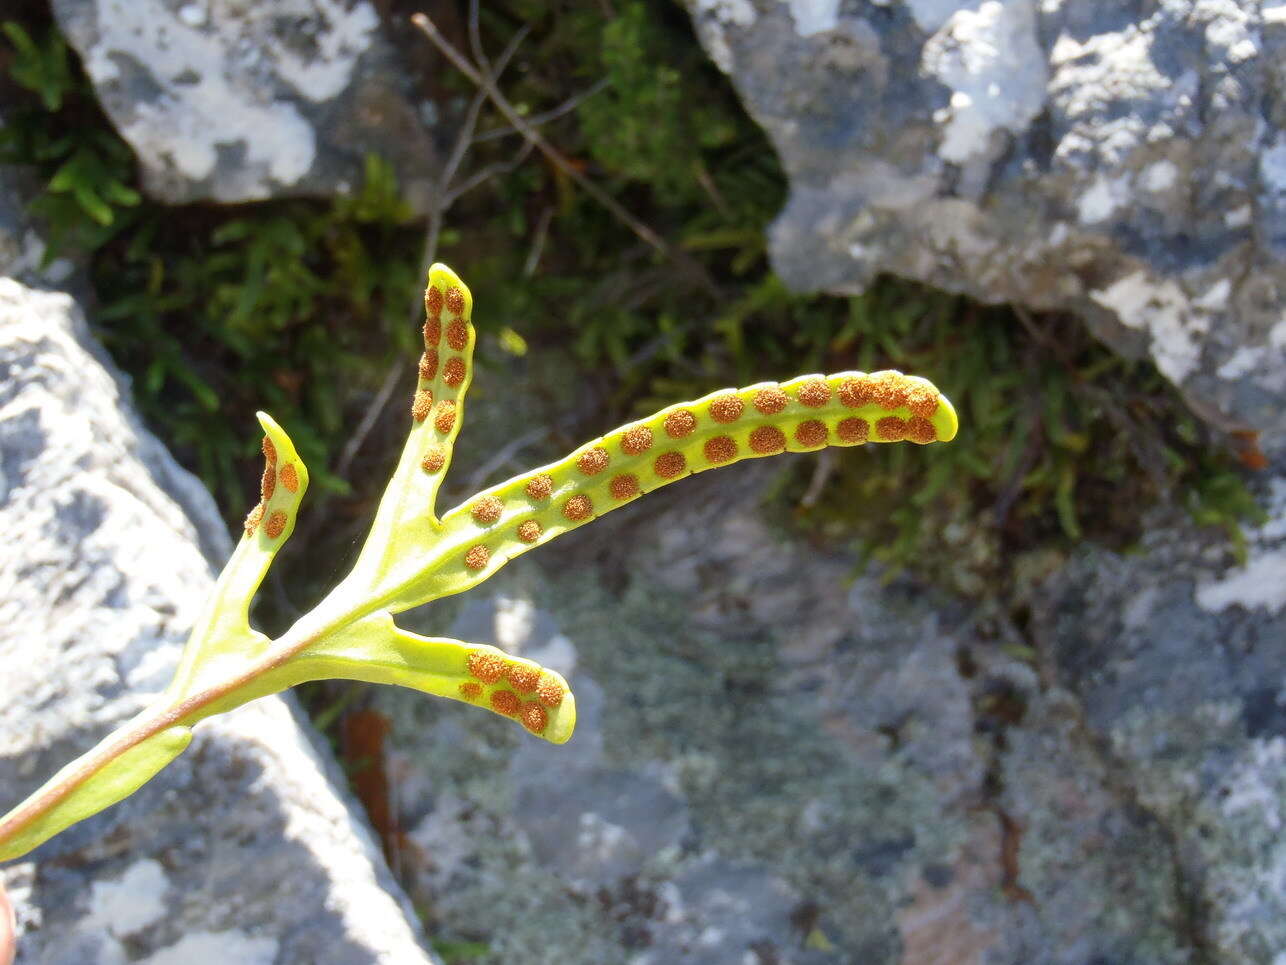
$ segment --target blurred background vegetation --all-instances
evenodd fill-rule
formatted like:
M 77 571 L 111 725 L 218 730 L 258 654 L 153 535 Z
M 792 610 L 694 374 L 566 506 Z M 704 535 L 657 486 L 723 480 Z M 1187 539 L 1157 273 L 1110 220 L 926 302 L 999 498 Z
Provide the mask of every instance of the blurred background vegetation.
M 500 85 L 518 112 L 539 125 L 564 164 L 536 153 L 510 164 L 522 140 L 499 114 L 487 107 L 460 177 L 478 182 L 443 214 L 433 254 L 455 266 L 477 294 L 480 379 L 526 352 L 560 352 L 571 356 L 596 396 L 592 432 L 714 388 L 808 372 L 895 367 L 932 378 L 958 404 L 964 429 L 955 445 L 922 449 L 894 446 L 793 461 L 766 500 L 776 520 L 885 563 L 891 574 L 907 569 L 976 600 L 1014 600 L 1012 589 L 1084 539 L 1126 549 L 1138 540 L 1145 510 L 1167 501 L 1228 532 L 1230 552 L 1239 552 L 1239 524 L 1254 514 L 1238 460 L 1196 420 L 1150 364 L 1121 360 L 1095 342 L 1075 318 L 1027 315 L 886 277 L 857 297 L 805 296 L 786 291 L 766 259 L 765 230 L 784 199 L 787 185 L 772 148 L 698 45 L 684 9 L 666 0 L 504 0 L 486 3 L 480 23 L 482 42 L 494 55 L 524 26 L 531 31 Z M 404 431 L 403 405 L 417 351 L 420 277 L 426 258 L 426 222 L 409 208 L 387 163 L 370 156 L 363 186 L 348 199 L 167 207 L 141 195 L 132 154 L 112 129 L 42 2 L 18 0 L 3 23 L 0 58 L 9 109 L 0 132 L 0 162 L 28 166 L 44 186 L 32 206 L 52 243 L 49 258 L 71 254 L 89 267 L 91 325 L 133 381 L 138 405 L 155 430 L 210 488 L 232 528 L 250 505 L 260 470 L 252 412 L 264 407 L 289 427 L 314 476 L 309 517 L 290 549 L 294 561 L 342 556 L 368 520 Z M 424 96 L 445 107 L 435 135 L 447 153 L 476 88 L 409 29 L 395 41 L 422 72 Z M 333 574 L 291 564 L 268 605 L 270 623 L 315 598 Z M 663 241 L 651 245 L 576 182 L 587 178 Z M 429 4 L 448 36 L 465 48 L 462 10 Z M 365 415 L 391 398 L 363 439 L 358 473 L 350 440 Z M 379 4 L 389 23 L 403 23 L 419 6 L 396 1 Z

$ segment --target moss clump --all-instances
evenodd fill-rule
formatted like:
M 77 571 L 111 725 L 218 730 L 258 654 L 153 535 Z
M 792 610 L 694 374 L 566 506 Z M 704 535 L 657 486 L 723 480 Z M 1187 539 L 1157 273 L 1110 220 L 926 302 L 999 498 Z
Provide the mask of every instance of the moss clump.
M 532 116 L 598 84 L 597 92 L 540 129 L 559 150 L 682 254 L 678 262 L 662 258 L 550 165 L 532 162 L 488 181 L 454 207 L 440 245 L 488 294 L 478 361 L 483 368 L 532 349 L 569 345 L 605 425 L 699 394 L 712 384 L 747 384 L 800 371 L 896 368 L 928 374 L 961 405 L 969 429 L 956 445 L 911 457 L 897 447 L 873 453 L 879 469 L 842 459 L 826 479 L 802 467 L 782 479 L 777 506 L 797 524 L 860 548 L 894 567 L 913 566 L 972 594 L 992 585 L 1025 550 L 1062 548 L 1087 537 L 1121 547 L 1134 540 L 1144 508 L 1169 498 L 1236 537 L 1238 520 L 1254 510 L 1235 462 L 1195 420 L 1150 366 L 1117 360 L 1068 318 L 1031 318 L 888 278 L 854 298 L 805 297 L 787 291 L 765 260 L 764 232 L 786 193 L 775 153 L 697 43 L 684 10 L 661 0 L 622 0 L 611 5 L 503 0 L 482 9 L 483 45 L 496 52 L 523 26 L 531 27 L 517 69 L 501 85 L 517 107 Z M 203 205 L 172 209 L 139 198 L 130 155 L 97 109 L 88 85 L 44 12 L 31 3 L 17 17 L 35 52 L 9 40 L 8 74 L 28 92 L 0 141 L 7 159 L 34 164 L 48 187 L 37 204 L 57 243 L 88 252 L 100 306 L 90 314 L 104 341 L 134 377 L 139 405 L 163 436 L 216 493 L 231 521 L 239 511 L 238 493 L 255 477 L 254 455 L 230 430 L 263 403 L 290 421 L 322 493 L 343 491 L 327 467 L 372 397 L 391 360 L 417 339 L 409 318 L 422 253 L 421 228 L 402 202 L 389 168 L 372 157 L 359 195 L 329 204 L 297 201 L 219 209 Z M 360 490 L 349 495 L 324 537 L 336 543 L 318 558 L 339 559 L 374 497 Z M 478 166 L 509 159 L 516 139 L 509 135 L 480 142 L 471 157 Z M 372 464 L 391 459 L 395 439 L 376 434 L 363 451 Z M 433 70 L 434 82 L 454 92 L 473 93 L 459 75 Z M 102 160 L 98 166 L 66 164 L 87 149 Z M 501 120 L 484 116 L 483 129 L 499 132 Z M 305 585 L 330 575 L 305 573 Z

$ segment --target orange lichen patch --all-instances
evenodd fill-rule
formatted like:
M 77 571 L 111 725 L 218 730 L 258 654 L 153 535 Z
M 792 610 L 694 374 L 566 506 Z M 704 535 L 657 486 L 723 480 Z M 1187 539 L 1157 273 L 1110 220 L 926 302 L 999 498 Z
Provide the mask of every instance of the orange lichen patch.
M 491 708 L 500 713 L 512 717 L 518 714 L 521 704 L 521 700 L 514 692 L 506 690 L 492 692 L 490 699 Z
M 908 427 L 906 421 L 898 417 L 887 417 L 879 419 L 876 423 L 877 436 L 886 441 L 899 441 L 907 438 Z
M 550 708 L 559 706 L 563 700 L 564 692 L 562 685 L 552 678 L 543 676 L 537 688 L 537 694 L 541 703 Z
M 486 684 L 493 684 L 500 680 L 504 674 L 506 667 L 505 661 L 497 655 L 483 651 L 474 651 L 466 658 L 466 666 L 469 673 L 476 678 Z
M 421 357 L 419 363 L 419 375 L 420 379 L 427 381 L 433 380 L 436 376 L 439 362 L 439 356 L 436 349 L 428 349 Z
M 449 386 L 453 388 L 459 387 L 464 380 L 466 373 L 466 367 L 464 361 L 459 357 L 453 357 L 448 359 L 443 369 L 443 381 Z
M 803 405 L 814 408 L 822 406 L 829 402 L 831 398 L 831 389 L 823 379 L 812 379 L 800 386 L 797 392 L 799 400 Z
M 265 436 L 262 445 L 262 451 L 267 462 L 270 466 L 275 463 L 277 459 L 277 455 L 275 447 L 272 441 L 269 437 Z
M 297 493 L 299 486 L 299 480 L 297 470 L 293 463 L 286 463 L 281 468 L 279 472 L 279 477 L 282 484 L 290 493 Z
M 476 544 L 467 551 L 464 557 L 464 563 L 467 568 L 471 570 L 479 570 L 485 567 L 489 561 L 490 557 L 490 552 L 486 546 L 482 544 Z
M 658 476 L 668 479 L 676 477 L 686 469 L 686 460 L 683 454 L 678 452 L 667 452 L 657 457 L 654 463 L 654 471 Z
M 541 501 L 549 498 L 555 486 L 552 477 L 547 474 L 541 474 L 530 479 L 525 486 L 525 492 L 532 501 Z
M 515 690 L 524 693 L 532 693 L 536 691 L 541 675 L 540 669 L 514 662 L 507 666 L 506 677 Z
M 438 432 L 449 433 L 454 426 L 456 414 L 456 403 L 451 400 L 444 400 L 438 403 L 438 409 L 434 424 Z
M 259 502 L 250 512 L 247 516 L 244 522 L 244 530 L 247 535 L 253 535 L 261 520 L 264 512 L 264 505 Z
M 517 527 L 517 534 L 520 540 L 527 543 L 534 543 L 541 535 L 543 531 L 539 523 L 534 520 L 526 520 Z
M 710 412 L 713 419 L 720 423 L 730 423 L 736 421 L 741 415 L 744 409 L 744 402 L 734 394 L 727 394 L 715 398 L 710 405 Z
M 441 470 L 445 463 L 445 453 L 439 448 L 434 448 L 427 452 L 422 461 L 421 466 L 424 471 L 430 473 L 435 473 Z
M 278 538 L 285 529 L 287 521 L 287 516 L 285 512 L 279 510 L 272 513 L 264 525 L 264 530 L 267 536 L 272 539 Z
M 582 474 L 592 476 L 604 470 L 610 462 L 610 456 L 606 449 L 598 446 L 583 453 L 577 461 L 577 467 Z
M 454 314 L 459 315 L 463 313 L 465 308 L 465 301 L 464 296 L 459 288 L 452 286 L 447 289 L 445 295 L 445 303 L 448 310 Z
M 696 419 L 692 412 L 685 410 L 676 410 L 668 415 L 664 421 L 664 429 L 671 438 L 682 438 L 693 432 L 696 427 Z
M 482 686 L 474 681 L 470 681 L 460 684 L 458 689 L 461 696 L 468 700 L 477 700 L 482 694 Z
M 427 320 L 423 328 L 423 332 L 426 348 L 435 348 L 440 340 L 442 328 L 440 319 L 435 316 Z
M 837 425 L 837 433 L 840 439 L 849 443 L 857 443 L 866 442 L 869 437 L 869 425 L 866 420 L 858 418 L 846 418 Z
M 818 420 L 809 420 L 799 425 L 795 431 L 795 439 L 802 445 L 806 447 L 814 447 L 823 445 L 827 442 L 828 432 L 826 425 Z
M 750 447 L 755 453 L 766 454 L 780 452 L 786 448 L 786 439 L 784 433 L 778 428 L 774 426 L 761 426 L 752 431 L 749 440 Z
M 474 520 L 480 524 L 493 524 L 499 519 L 503 509 L 503 503 L 499 498 L 493 495 L 489 495 L 481 498 L 472 505 L 470 512 Z
M 654 440 L 653 430 L 646 426 L 636 426 L 627 430 L 622 436 L 620 445 L 623 452 L 629 455 L 639 455 L 647 451 L 652 447 Z
M 265 503 L 271 499 L 275 491 L 276 481 L 276 474 L 273 466 L 269 466 L 264 469 L 261 479 L 261 498 Z
M 519 713 L 519 718 L 525 728 L 534 734 L 541 734 L 547 726 L 548 716 L 544 708 L 534 700 L 523 704 Z
M 932 387 L 916 381 L 908 380 L 907 384 L 905 404 L 912 414 L 927 420 L 931 418 L 937 412 L 939 405 L 938 395 Z
M 734 459 L 737 453 L 737 447 L 735 441 L 727 436 L 718 436 L 704 442 L 703 451 L 707 460 L 714 463 L 726 462 Z
M 418 423 L 423 422 L 428 416 L 431 410 L 433 402 L 433 396 L 431 391 L 427 390 L 418 390 L 414 396 L 411 411 L 414 421 Z
M 425 296 L 425 305 L 427 316 L 434 317 L 439 315 L 443 306 L 443 298 L 442 293 L 436 286 L 430 286 L 426 289 Z
M 587 519 L 592 515 L 593 509 L 592 503 L 589 497 L 584 495 L 574 495 L 564 503 L 563 510 L 564 517 L 571 521 L 581 521 Z
M 611 481 L 609 487 L 612 496 L 619 500 L 627 499 L 639 493 L 639 484 L 636 476 L 629 474 L 623 474 L 614 477 Z
M 872 396 L 875 403 L 887 411 L 891 411 L 905 405 L 908 399 L 909 380 L 898 372 L 885 372 L 871 375 L 873 383 Z
M 934 425 L 927 419 L 920 416 L 914 416 L 906 422 L 906 438 L 918 444 L 927 444 L 937 441 L 937 434 Z
M 771 387 L 758 390 L 753 400 L 753 406 L 760 413 L 764 415 L 773 415 L 783 410 L 789 402 L 789 398 L 784 391 L 777 387 Z
M 453 322 L 447 327 L 446 334 L 446 340 L 449 347 L 456 351 L 463 351 L 466 347 L 468 343 L 468 330 L 467 325 L 462 321 L 458 320 Z

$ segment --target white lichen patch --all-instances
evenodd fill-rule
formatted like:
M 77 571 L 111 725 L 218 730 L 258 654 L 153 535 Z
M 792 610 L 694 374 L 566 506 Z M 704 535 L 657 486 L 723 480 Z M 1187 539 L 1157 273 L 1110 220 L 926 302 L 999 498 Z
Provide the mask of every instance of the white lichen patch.
M 1205 23 L 1205 37 L 1211 48 L 1210 53 L 1221 62 L 1237 65 L 1258 55 L 1257 31 L 1250 5 L 1233 0 L 1195 0 L 1187 14 L 1193 21 Z
M 1262 347 L 1246 346 L 1240 346 L 1217 370 L 1217 374 L 1221 379 L 1230 380 L 1236 380 L 1250 373 L 1260 366 L 1266 353 L 1266 349 Z
M 186 4 L 177 14 L 162 0 L 95 0 L 95 19 L 100 33 L 88 39 L 83 61 L 96 86 L 119 86 L 112 98 L 114 119 L 145 164 L 191 181 L 202 181 L 214 174 L 222 150 L 239 157 L 237 173 L 228 177 L 238 200 L 271 195 L 270 184 L 293 185 L 309 173 L 316 156 L 316 134 L 289 94 L 315 103 L 332 99 L 348 86 L 358 59 L 369 46 L 378 18 L 367 1 L 350 6 L 337 0 L 288 0 L 268 5 L 247 5 L 213 20 L 201 4 Z
M 1123 176 L 1112 178 L 1100 174 L 1080 197 L 1078 204 L 1078 216 L 1081 223 L 1087 225 L 1100 223 L 1109 219 L 1116 210 L 1128 202 L 1130 193 L 1127 179 Z
M 1246 564 L 1229 570 L 1218 578 L 1199 583 L 1195 592 L 1196 603 L 1204 610 L 1218 612 L 1234 605 L 1250 608 L 1262 608 L 1274 615 L 1281 613 L 1286 606 L 1286 480 L 1274 479 L 1270 491 L 1267 509 L 1268 521 L 1247 533 L 1249 552 Z
M 1199 606 L 1208 611 L 1217 612 L 1233 605 L 1239 605 L 1247 608 L 1260 607 L 1275 615 L 1281 612 L 1286 603 L 1286 550 L 1279 550 L 1255 555 L 1244 567 L 1239 567 L 1220 580 L 1200 585 L 1196 591 L 1196 599 Z
M 725 33 L 728 28 L 745 28 L 754 24 L 757 18 L 757 12 L 751 0 L 696 0 L 694 11 L 694 22 L 701 34 L 703 43 L 718 67 L 725 73 L 731 73 L 733 66 L 733 55 Z
M 1260 178 L 1266 193 L 1286 196 L 1286 132 L 1279 132 L 1272 146 L 1264 151 L 1260 158 Z
M 1224 217 L 1225 226 L 1232 228 L 1243 227 L 1250 224 L 1253 218 L 1253 209 L 1251 205 L 1247 204 L 1228 212 Z
M 156 860 L 144 859 L 133 864 L 118 878 L 93 882 L 88 917 L 90 923 L 122 938 L 139 932 L 163 918 L 166 913 L 165 896 L 169 884 L 163 867 Z
M 1148 166 L 1140 175 L 1139 183 L 1145 190 L 1156 193 L 1164 192 L 1174 186 L 1178 177 L 1178 167 L 1173 161 L 1163 159 Z
M 273 51 L 277 74 L 305 97 L 316 103 L 327 102 L 342 92 L 349 84 L 358 59 L 369 46 L 379 23 L 378 14 L 368 2 L 360 2 L 350 7 L 333 0 L 308 0 L 314 12 L 309 16 L 325 27 L 309 34 L 310 48 L 305 54 L 283 46 Z M 278 3 L 274 5 L 278 9 L 295 5 Z
M 943 159 L 958 164 L 988 152 L 993 131 L 1022 132 L 1044 107 L 1047 78 L 1046 59 L 1037 39 L 1035 11 L 1030 0 L 986 0 L 975 9 L 960 9 L 927 41 L 922 56 L 922 68 L 952 90 L 949 107 L 940 113 L 944 128 L 938 152 Z
M 1150 352 L 1160 371 L 1174 383 L 1180 384 L 1198 367 L 1201 355 L 1200 337 L 1210 331 L 1210 314 L 1194 305 L 1188 295 L 1175 281 L 1167 279 L 1155 280 L 1144 270 L 1139 270 L 1118 280 L 1105 289 L 1091 292 L 1091 299 L 1114 312 L 1122 324 L 1131 328 L 1147 330 L 1151 335 Z
M 805 37 L 835 29 L 839 20 L 840 0 L 784 0 L 788 5 L 797 32 L 800 36 Z
M 1117 31 L 1104 32 L 1079 40 L 1065 33 L 1057 37 L 1048 60 L 1052 73 L 1048 91 L 1052 103 L 1069 125 L 1069 130 L 1055 149 L 1054 159 L 1074 162 L 1079 155 L 1094 154 L 1101 158 L 1107 168 L 1116 170 L 1136 147 L 1152 138 L 1164 138 L 1165 131 L 1152 131 L 1141 114 L 1127 111 L 1113 118 L 1103 117 L 1103 103 L 1149 103 L 1162 96 L 1173 102 L 1178 110 L 1198 81 L 1195 74 L 1175 80 L 1160 72 L 1151 56 L 1156 17 Z
M 142 965 L 224 965 L 235 962 L 239 965 L 273 965 L 279 952 L 276 938 L 252 936 L 242 931 L 225 931 L 221 932 L 197 931 L 188 933 L 179 942 L 155 953 L 142 961 Z

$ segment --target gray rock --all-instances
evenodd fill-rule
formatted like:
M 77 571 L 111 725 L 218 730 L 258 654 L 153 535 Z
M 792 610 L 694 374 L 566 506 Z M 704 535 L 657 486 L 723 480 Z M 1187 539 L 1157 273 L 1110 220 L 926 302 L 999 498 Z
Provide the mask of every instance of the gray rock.
M 1219 536 L 1162 516 L 1142 557 L 1087 551 L 1043 589 L 1026 653 L 979 631 L 971 612 L 913 582 L 888 582 L 763 521 L 760 502 L 778 468 L 771 462 L 732 466 L 670 487 L 516 561 L 465 600 L 445 600 L 403 618 L 419 630 L 497 644 L 564 672 L 577 695 L 580 724 L 567 746 L 549 747 L 494 716 L 384 688 L 375 698 L 391 721 L 404 878 L 437 937 L 487 946 L 479 961 L 620 962 L 960 963 L 970 965 L 1270 963 L 1283 942 L 1278 800 L 1286 772 L 1286 700 L 1281 700 L 1286 484 L 1270 486 L 1272 523 L 1253 533 L 1247 566 L 1235 566 Z M 532 355 L 517 370 L 475 382 L 457 468 L 534 429 L 539 414 L 511 404 L 528 379 L 557 387 L 571 381 Z M 515 453 L 516 463 L 535 466 L 554 452 Z
M 1050 583 L 1036 619 L 1053 675 L 1077 696 L 1087 728 L 1111 767 L 1128 783 L 1137 802 L 1167 828 L 1196 923 L 1214 962 L 1278 962 L 1286 945 L 1286 846 L 1282 836 L 1282 801 L 1286 799 L 1286 496 L 1286 478 L 1277 475 L 1266 489 L 1270 521 L 1252 534 L 1248 562 L 1231 566 L 1220 540 L 1182 520 L 1156 519 L 1141 555 L 1122 557 L 1104 552 L 1086 552 Z
M 773 265 L 791 287 L 806 291 L 859 292 L 883 271 L 988 301 L 1075 312 L 1102 338 L 1127 356 L 1149 355 L 1206 418 L 1221 425 L 1264 431 L 1271 447 L 1286 440 L 1286 317 L 1286 83 L 1286 6 L 1252 0 L 1170 0 L 1157 4 L 1096 0 L 828 0 L 688 0 L 701 39 L 779 151 L 790 182 L 789 200 L 770 231 Z
M 429 186 L 423 172 L 434 170 L 437 156 L 391 47 L 382 37 L 376 7 L 368 0 L 282 0 L 272 3 L 211 3 L 206 0 L 55 0 L 53 7 L 62 30 L 79 53 L 109 117 L 139 157 L 145 190 L 159 200 L 175 203 L 198 201 L 238 202 L 285 196 L 345 194 L 361 186 L 364 156 L 373 152 L 393 162 L 405 195 L 419 208 L 427 201 Z
M 0 668 L 6 698 L 0 704 L 0 781 L 6 809 L 135 711 L 166 684 L 183 640 L 212 584 L 211 561 L 227 555 L 229 539 L 208 495 L 133 419 L 122 385 L 97 357 L 80 313 L 69 296 L 35 291 L 0 277 L 0 523 L 9 549 L 0 558 Z M 335 769 L 311 743 L 290 701 L 273 697 L 200 725 L 190 749 L 133 797 L 72 829 L 0 871 L 16 904 L 20 922 L 19 962 L 76 965 L 125 962 L 184 963 L 204 961 L 357 963 L 428 961 L 403 902 L 369 835 L 334 789 Z

